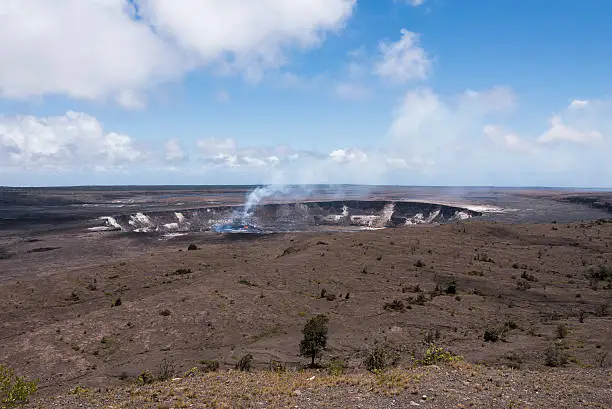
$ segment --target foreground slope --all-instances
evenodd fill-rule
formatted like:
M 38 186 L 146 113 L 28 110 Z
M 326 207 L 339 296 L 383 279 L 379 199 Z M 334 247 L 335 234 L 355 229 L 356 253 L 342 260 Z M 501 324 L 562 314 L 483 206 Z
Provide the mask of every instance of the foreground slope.
M 290 372 L 307 362 L 297 354 L 301 330 L 308 318 L 321 312 L 330 318 L 329 342 L 322 363 L 335 359 L 345 360 L 350 370 L 363 371 L 363 356 L 377 344 L 394 354 L 396 366 L 409 368 L 423 352 L 426 342 L 432 342 L 464 357 L 466 361 L 494 367 L 509 366 L 535 372 L 512 372 L 521 386 L 537 378 L 565 376 L 569 382 L 573 372 L 580 384 L 588 384 L 590 372 L 609 367 L 612 354 L 611 290 L 606 271 L 612 264 L 612 224 L 603 222 L 511 225 L 475 222 L 470 223 L 353 233 L 282 234 L 244 237 L 203 234 L 173 241 L 114 233 L 49 234 L 3 240 L 0 264 L 4 281 L 0 284 L 1 360 L 26 376 L 40 379 L 39 398 L 72 390 L 78 385 L 94 390 L 131 383 L 145 370 L 157 375 L 163 362 L 170 362 L 179 375 L 205 360 L 218 360 L 222 370 L 230 368 L 245 354 L 253 354 L 255 371 L 268 368 L 271 361 L 280 361 Z M 547 369 L 546 351 L 558 342 L 568 361 L 565 369 Z M 484 342 L 485 331 L 498 331 L 512 324 L 498 342 Z M 446 388 L 463 391 L 464 372 L 456 378 L 449 378 Z M 605 392 L 606 371 L 595 377 L 603 382 L 591 387 Z M 190 242 L 196 243 L 198 250 L 186 251 Z

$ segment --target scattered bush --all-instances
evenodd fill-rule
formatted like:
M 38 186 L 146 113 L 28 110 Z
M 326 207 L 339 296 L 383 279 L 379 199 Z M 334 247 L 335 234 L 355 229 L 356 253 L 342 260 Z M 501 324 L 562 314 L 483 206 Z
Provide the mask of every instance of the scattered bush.
M 315 360 L 326 347 L 327 343 L 328 325 L 329 319 L 324 315 L 317 315 L 309 320 L 305 325 L 302 331 L 304 337 L 300 343 L 300 355 L 311 358 L 311 367 L 315 367 Z
M 607 363 L 607 357 L 608 353 L 606 352 L 602 352 L 596 357 L 597 363 L 599 368 L 603 368 L 601 369 L 607 368 L 608 364 Z
M 76 291 L 77 290 L 73 290 L 70 295 L 66 299 L 66 301 L 77 302 L 80 300 L 80 297 Z
M 412 297 L 408 298 L 408 300 L 410 304 L 423 305 L 428 301 L 426 296 L 422 293 L 419 293 L 414 300 Z
M 602 281 L 608 281 L 612 282 L 612 267 L 604 265 L 600 265 L 599 267 L 590 267 L 586 273 L 587 277 L 595 280 Z
M 426 351 L 422 359 L 418 361 L 419 364 L 427 366 L 428 365 L 434 365 L 439 363 L 443 363 L 458 362 L 463 360 L 463 357 L 456 355 L 451 352 L 444 349 L 445 348 L 438 347 L 434 344 L 431 344 Z
M 282 362 L 275 360 L 270 360 L 269 363 L 269 370 L 273 372 L 282 373 L 280 372 L 285 372 L 286 369 L 284 364 Z
M 416 261 L 414 265 L 415 267 L 420 268 L 425 266 L 425 263 L 421 260 L 420 259 Z
M 176 270 L 175 271 L 175 272 L 171 274 L 174 275 L 178 276 L 183 275 L 192 274 L 192 270 L 188 268 L 187 269 L 181 268 Z
M 252 366 L 253 356 L 253 355 L 249 353 L 245 355 L 235 364 L 235 369 L 246 372 L 250 371 Z
M 345 362 L 341 359 L 335 359 L 329 362 L 328 371 L 330 375 L 334 376 L 338 376 L 342 375 L 345 371 L 347 366 Z
M 510 352 L 510 353 L 506 355 L 506 359 L 510 362 L 508 362 L 508 366 L 513 369 L 521 369 L 522 363 L 523 363 L 523 359 L 515 352 Z
M 451 295 L 457 294 L 456 293 L 457 289 L 457 285 L 455 281 L 453 279 L 447 286 L 445 290 L 445 293 Z
M 596 316 L 601 317 L 606 317 L 608 314 L 608 305 L 606 304 L 600 304 L 597 308 L 596 312 Z
M 122 301 L 121 298 L 117 298 L 113 304 L 114 307 L 117 307 L 122 305 Z
M 192 243 L 193 244 L 189 244 L 189 246 L 187 248 L 188 252 L 189 251 L 197 250 L 198 249 L 197 245 Z
M 567 336 L 569 331 L 568 328 L 565 324 L 559 324 L 556 329 L 556 334 L 558 339 L 563 339 Z
M 153 383 L 155 379 L 153 375 L 149 372 L 147 371 L 143 371 L 139 376 L 137 380 L 139 384 L 145 385 Z
M 389 355 L 385 349 L 381 347 L 377 347 L 369 352 L 368 352 L 364 360 L 364 365 L 368 371 L 375 373 L 383 370 L 386 368 Z
M 518 328 L 518 326 L 515 322 L 511 321 L 507 321 L 501 327 L 497 328 L 489 328 L 485 330 L 484 337 L 484 342 L 496 342 L 500 340 L 506 341 L 505 340 L 510 331 Z
M 326 299 L 326 300 L 331 301 L 337 300 L 335 299 L 337 298 L 336 294 L 327 294 Z
M 166 317 L 171 315 L 172 314 L 170 310 L 168 309 L 164 309 L 159 312 L 159 315 L 164 316 Z
M 523 291 L 527 290 L 531 288 L 531 286 L 528 281 L 523 280 L 519 280 L 517 283 L 517 289 Z
M 164 358 L 160 364 L 159 367 L 159 374 L 158 379 L 161 380 L 166 380 L 171 378 L 175 373 L 175 368 L 174 363 L 170 361 L 166 358 Z
M 484 262 L 493 263 L 494 263 L 494 260 L 485 252 L 479 252 L 474 258 L 475 260 Z
M 16 375 L 13 369 L 0 365 L 0 408 L 7 409 L 21 405 L 27 402 L 29 396 L 37 391 L 38 387 L 38 380 L 29 381 L 22 377 Z
M 385 310 L 390 311 L 396 311 L 403 312 L 405 311 L 405 307 L 404 303 L 400 300 L 394 300 L 391 302 L 385 303 L 383 307 Z
M 199 375 L 201 372 L 200 368 L 196 367 L 192 367 L 183 374 L 183 377 L 186 378 L 193 377 Z
M 534 276 L 530 274 L 529 274 L 525 271 L 521 274 L 521 278 L 527 281 L 532 282 L 536 282 L 537 280 L 538 279 Z
M 568 356 L 564 348 L 563 343 L 558 340 L 553 343 L 546 349 L 544 354 L 545 362 L 546 366 L 557 367 L 562 366 L 567 364 L 568 360 Z
M 200 370 L 203 372 L 214 372 L 218 370 L 219 368 L 219 362 L 215 360 L 202 360 L 198 363 L 201 365 Z
M 256 287 L 254 286 L 257 286 L 246 279 L 243 278 L 239 280 L 238 283 L 244 285 Z
M 430 294 L 432 299 L 435 297 L 442 295 L 444 293 L 441 288 L 439 284 L 436 284 L 435 288 L 432 290 Z
M 497 328 L 493 328 L 493 329 L 490 328 L 485 330 L 484 335 L 484 341 L 487 342 L 497 342 L 499 339 L 499 332 Z
M 423 343 L 426 345 L 429 345 L 434 343 L 434 341 L 440 338 L 440 334 L 439 329 L 434 330 L 430 329 L 425 335 L 423 339 Z

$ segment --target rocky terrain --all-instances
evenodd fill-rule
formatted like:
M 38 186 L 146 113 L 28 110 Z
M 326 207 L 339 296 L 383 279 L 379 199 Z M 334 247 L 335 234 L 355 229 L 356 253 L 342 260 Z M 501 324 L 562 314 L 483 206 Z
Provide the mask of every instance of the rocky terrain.
M 206 232 L 163 242 L 154 236 L 108 232 L 47 233 L 3 238 L 0 291 L 0 362 L 31 378 L 39 378 L 39 389 L 31 405 L 55 401 L 59 407 L 201 407 L 218 395 L 218 406 L 238 398 L 239 389 L 247 392 L 240 406 L 282 407 L 283 398 L 300 407 L 394 407 L 406 407 L 412 403 L 428 407 L 551 407 L 550 402 L 561 402 L 555 407 L 609 407 L 612 342 L 611 294 L 612 224 L 602 220 L 593 222 L 513 225 L 473 221 L 445 225 L 358 232 L 287 233 L 264 235 L 219 235 Z M 297 372 L 309 362 L 298 354 L 303 324 L 317 313 L 329 316 L 329 342 L 321 360 L 322 370 L 313 374 Z M 137 387 L 137 379 L 146 371 L 154 377 L 170 372 L 178 377 L 208 361 L 219 361 L 219 372 Z M 386 350 L 397 375 L 371 375 L 364 368 L 364 357 L 376 347 Z M 431 343 L 461 358 L 463 363 L 437 363 L 433 368 L 418 365 Z M 246 353 L 253 356 L 252 369 L 257 375 L 228 372 Z M 332 361 L 345 363 L 345 375 L 331 376 L 325 369 Z M 271 373 L 269 368 L 284 368 L 283 376 Z

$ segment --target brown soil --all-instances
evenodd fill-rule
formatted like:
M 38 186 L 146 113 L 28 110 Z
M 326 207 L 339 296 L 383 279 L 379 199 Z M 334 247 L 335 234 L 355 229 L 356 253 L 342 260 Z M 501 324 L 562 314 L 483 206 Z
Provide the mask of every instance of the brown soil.
M 142 371 L 157 373 L 164 358 L 181 374 L 206 359 L 220 361 L 222 370 L 230 368 L 245 354 L 253 353 L 255 369 L 267 369 L 273 359 L 291 370 L 308 362 L 297 355 L 302 328 L 309 317 L 322 312 L 330 318 L 329 344 L 322 363 L 334 358 L 344 359 L 362 382 L 368 382 L 361 365 L 365 352 L 378 343 L 399 356 L 398 367 L 410 367 L 423 353 L 426 339 L 463 356 L 468 363 L 487 365 L 410 370 L 401 376 L 419 376 L 420 383 L 393 397 L 405 407 L 411 400 L 426 407 L 470 406 L 461 398 L 478 393 L 508 402 L 503 393 L 520 400 L 518 407 L 543 407 L 557 399 L 568 399 L 564 407 L 579 407 L 578 398 L 605 406 L 612 403 L 608 366 L 612 360 L 612 293 L 607 280 L 590 280 L 588 267 L 612 266 L 612 223 L 507 225 L 476 222 L 354 233 L 315 233 L 221 238 L 211 234 L 193 235 L 186 241 L 163 241 L 113 233 L 61 234 L 5 241 L 0 266 L 4 280 L 0 285 L 0 362 L 29 377 L 40 379 L 39 399 L 80 387 L 103 389 L 132 382 Z M 544 351 L 558 338 L 561 325 L 566 327 L 561 346 L 570 359 L 565 369 L 545 367 Z M 497 342 L 483 342 L 484 330 L 500 328 L 511 321 L 518 326 Z M 333 392 L 343 407 L 352 405 L 341 396 L 359 396 L 359 386 L 346 384 Z M 306 385 L 306 392 L 296 397 L 299 407 L 325 406 Z M 434 378 L 439 381 L 438 403 L 420 402 Z M 366 385 L 363 407 L 387 407 L 370 400 Z M 197 378 L 181 381 L 181 387 L 196 388 Z M 395 300 L 401 301 L 400 312 L 383 306 Z M 222 373 L 212 376 L 222 385 L 226 376 L 248 376 Z M 537 395 L 531 387 L 539 382 L 546 392 Z M 457 294 L 444 292 L 454 280 Z M 186 251 L 190 242 L 197 243 L 198 250 Z M 113 396 L 124 396 L 129 389 L 119 389 Z M 520 368 L 511 371 L 494 369 L 502 366 Z M 510 373 L 510 384 L 504 383 L 504 373 Z M 320 297 L 322 290 L 337 297 Z M 497 380 L 502 386 L 485 389 Z M 515 388 L 515 395 L 503 388 Z M 575 388 L 576 396 L 566 394 Z

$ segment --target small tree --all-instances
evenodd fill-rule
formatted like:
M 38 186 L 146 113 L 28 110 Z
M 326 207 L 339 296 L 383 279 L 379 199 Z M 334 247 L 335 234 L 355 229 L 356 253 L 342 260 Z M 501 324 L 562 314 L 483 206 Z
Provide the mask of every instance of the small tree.
M 300 344 L 300 355 L 311 358 L 311 367 L 314 367 L 316 357 L 320 355 L 321 351 L 326 348 L 327 340 L 328 326 L 327 326 L 329 319 L 324 315 L 317 315 L 309 320 L 304 327 L 302 331 L 304 335 L 304 337 Z

